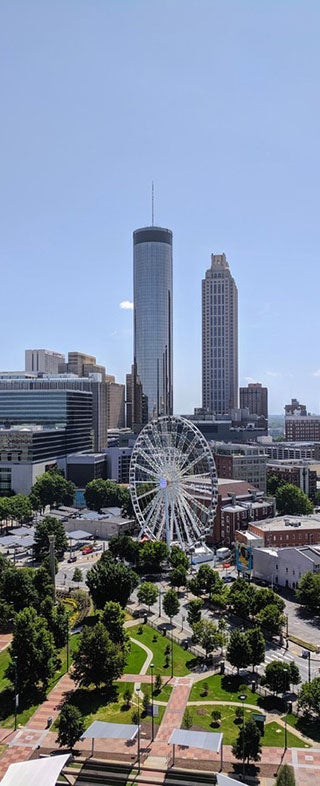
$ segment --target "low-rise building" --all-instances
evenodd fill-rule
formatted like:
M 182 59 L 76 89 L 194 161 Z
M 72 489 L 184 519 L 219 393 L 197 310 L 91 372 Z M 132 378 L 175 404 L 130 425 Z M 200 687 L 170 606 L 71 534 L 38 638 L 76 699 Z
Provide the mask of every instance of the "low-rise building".
M 303 547 L 271 548 L 253 548 L 253 577 L 262 579 L 271 584 L 271 586 L 277 585 L 290 588 L 295 589 L 298 582 L 307 572 L 320 573 L 320 546 L 301 546 Z
M 247 530 L 250 522 L 263 520 L 275 514 L 275 499 L 267 496 L 247 482 L 241 480 L 225 479 L 218 479 L 218 501 L 213 530 L 213 536 L 208 538 L 208 543 L 230 546 L 235 540 L 235 535 L 237 530 Z
M 299 547 L 310 545 L 320 544 L 320 514 L 313 513 L 307 516 L 288 516 L 288 515 L 272 518 L 258 522 L 250 522 L 248 528 L 250 535 L 250 544 L 259 546 L 280 548 L 287 547 Z M 246 532 L 238 530 L 235 534 L 235 539 L 237 542 L 247 544 Z M 253 543 L 253 535 L 257 538 L 256 544 Z
M 304 415 L 296 414 L 294 415 L 285 415 L 285 439 L 291 441 L 320 441 L 320 415 Z
M 266 491 L 266 463 L 268 458 L 263 446 L 255 444 L 245 444 L 216 442 L 211 445 L 215 461 L 217 472 L 219 478 L 231 478 L 245 480 L 261 491 Z
M 312 500 L 314 500 L 317 492 L 317 471 L 309 465 L 311 460 L 274 460 L 272 461 L 268 461 L 266 467 L 267 479 L 273 476 L 275 476 L 287 483 L 293 484 L 299 488 Z

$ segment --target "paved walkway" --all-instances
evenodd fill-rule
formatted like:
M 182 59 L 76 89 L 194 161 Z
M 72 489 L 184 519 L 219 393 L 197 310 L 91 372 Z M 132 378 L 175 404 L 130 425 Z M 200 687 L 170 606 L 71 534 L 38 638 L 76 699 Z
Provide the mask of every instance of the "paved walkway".
M 10 644 L 12 639 L 12 633 L 0 633 L 0 652 L 7 648 Z

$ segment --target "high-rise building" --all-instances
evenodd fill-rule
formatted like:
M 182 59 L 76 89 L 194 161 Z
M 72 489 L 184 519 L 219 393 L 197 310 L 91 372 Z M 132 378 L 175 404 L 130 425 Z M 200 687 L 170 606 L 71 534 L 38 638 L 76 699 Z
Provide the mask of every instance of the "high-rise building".
M 240 409 L 248 408 L 250 414 L 255 414 L 259 416 L 263 416 L 267 421 L 268 417 L 268 389 L 259 383 L 250 383 L 245 387 L 240 387 Z
M 97 365 L 95 357 L 79 352 L 68 352 L 68 359 L 67 363 L 61 364 L 59 367 L 59 373 L 65 373 L 74 374 L 80 377 L 86 377 L 90 374 L 95 373 L 100 373 L 104 379 L 106 372 L 105 366 Z
M 26 372 L 39 373 L 57 374 L 59 370 L 59 366 L 65 362 L 65 357 L 63 354 L 53 351 L 45 349 L 27 349 L 25 352 L 25 368 Z
M 236 284 L 231 274 L 225 253 L 218 255 L 211 254 L 211 266 L 206 272 L 205 277 L 202 282 L 202 406 L 204 411 L 211 414 L 222 415 L 237 407 L 238 401 L 238 296 Z
M 134 322 L 134 360 L 130 383 L 132 398 L 131 404 L 133 425 L 139 426 L 159 415 L 171 414 L 173 410 L 173 392 L 172 379 L 173 375 L 172 354 L 172 232 L 168 229 L 152 226 L 135 230 L 133 234 Z
M 117 383 L 116 384 L 115 377 L 111 375 L 107 375 L 106 379 L 107 391 L 107 415 L 108 429 L 123 428 L 125 427 L 125 385 Z

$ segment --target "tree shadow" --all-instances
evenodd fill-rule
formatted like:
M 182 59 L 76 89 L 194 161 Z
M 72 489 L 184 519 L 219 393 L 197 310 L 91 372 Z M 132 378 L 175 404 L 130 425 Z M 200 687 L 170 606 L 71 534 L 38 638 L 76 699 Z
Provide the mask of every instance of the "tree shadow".
M 82 715 L 94 714 L 99 711 L 100 708 L 112 703 L 117 703 L 119 699 L 119 688 L 115 685 L 91 689 L 89 688 L 77 688 L 74 692 L 67 695 L 67 701 L 68 701 L 79 709 Z

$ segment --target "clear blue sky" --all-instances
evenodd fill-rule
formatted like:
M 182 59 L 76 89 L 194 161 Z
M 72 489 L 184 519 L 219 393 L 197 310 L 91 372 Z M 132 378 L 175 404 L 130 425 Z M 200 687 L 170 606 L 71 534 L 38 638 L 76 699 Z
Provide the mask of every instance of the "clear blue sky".
M 319 140 L 320 4 L 318 0 L 52 0 L 2 0 L 0 7 L 1 176 L 0 181 L 1 334 L 0 369 L 23 369 L 25 347 L 46 347 L 60 351 L 79 350 L 93 354 L 122 382 L 132 360 L 132 311 L 120 308 L 121 301 L 132 300 L 132 229 L 151 223 L 151 179 L 156 187 L 156 222 L 174 231 L 174 395 L 176 412 L 189 412 L 201 403 L 201 280 L 210 262 L 210 252 L 225 252 L 239 289 L 240 385 L 251 379 L 269 385 L 270 412 L 281 412 L 285 402 L 294 395 L 319 413 L 320 383 L 319 330 L 320 181 Z

